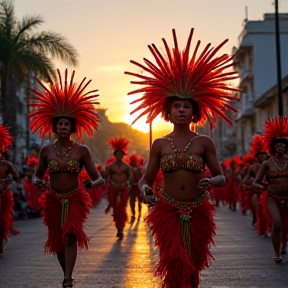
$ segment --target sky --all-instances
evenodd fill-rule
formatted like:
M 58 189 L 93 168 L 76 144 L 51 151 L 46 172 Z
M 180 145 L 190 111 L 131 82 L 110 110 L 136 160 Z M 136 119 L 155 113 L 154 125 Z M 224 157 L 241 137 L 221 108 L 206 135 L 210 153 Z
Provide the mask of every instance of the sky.
M 64 63 L 54 62 L 61 71 L 67 68 L 71 71 L 75 69 L 75 78 L 78 83 L 85 77 L 92 80 L 89 89 L 99 89 L 99 95 L 100 106 L 107 109 L 107 114 L 110 121 L 115 122 L 124 122 L 131 124 L 135 117 L 129 113 L 137 106 L 129 104 L 136 96 L 127 96 L 127 93 L 137 88 L 136 85 L 129 84 L 133 77 L 124 75 L 124 71 L 140 73 L 140 69 L 130 63 L 130 59 L 143 64 L 143 57 L 153 61 L 153 57 L 147 46 L 153 43 L 161 50 L 163 49 L 162 38 L 166 39 L 170 47 L 173 47 L 172 29 L 175 28 L 177 35 L 179 47 L 184 48 L 191 28 L 195 28 L 192 43 L 193 49 L 197 40 L 201 40 L 202 50 L 209 42 L 215 47 L 228 37 L 229 41 L 220 52 L 231 54 L 233 46 L 238 47 L 238 38 L 243 28 L 243 20 L 263 20 L 264 13 L 275 13 L 275 8 L 272 0 L 143 0 L 14 0 L 16 18 L 20 19 L 25 16 L 40 15 L 44 22 L 40 27 L 38 31 L 52 31 L 62 34 L 72 44 L 79 54 L 79 63 L 77 67 L 71 67 Z M 136 122 L 132 127 L 146 133 L 149 129 L 144 118 Z M 159 117 L 153 122 L 153 129 L 168 129 L 170 124 L 164 124 L 164 120 Z M 279 0 L 279 13 L 288 13 L 288 0 Z

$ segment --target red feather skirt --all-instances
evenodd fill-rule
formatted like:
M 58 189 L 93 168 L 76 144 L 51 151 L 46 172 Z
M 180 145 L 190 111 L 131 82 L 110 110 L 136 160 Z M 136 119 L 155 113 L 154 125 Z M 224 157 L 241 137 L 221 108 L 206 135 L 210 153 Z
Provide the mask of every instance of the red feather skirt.
M 88 248 L 88 239 L 83 229 L 83 226 L 86 219 L 92 206 L 92 201 L 88 193 L 82 188 L 78 188 L 77 190 L 67 196 L 60 195 L 48 190 L 41 196 L 40 201 L 43 207 L 43 222 L 48 228 L 48 238 L 44 247 L 44 252 L 47 254 L 55 254 L 64 250 L 65 236 L 70 233 L 73 233 L 77 239 L 77 245 L 79 248 L 86 249 Z
M 36 213 L 40 213 L 42 209 L 41 205 L 40 204 L 39 199 L 41 195 L 41 191 L 34 185 L 32 183 L 30 179 L 29 178 L 25 178 L 24 185 L 25 192 L 26 194 L 26 198 L 28 205 L 32 210 L 32 211 Z
M 113 214 L 115 225 L 118 231 L 119 230 L 123 230 L 128 219 L 128 217 L 126 209 L 128 203 L 129 193 L 129 188 L 127 187 L 121 187 L 117 188 L 111 185 L 110 184 L 108 191 L 108 198 L 109 206 L 113 208 Z
M 200 271 L 208 267 L 213 257 L 209 249 L 211 244 L 215 244 L 213 238 L 215 235 L 216 226 L 214 221 L 215 207 L 209 202 L 205 200 L 192 206 L 187 206 L 184 208 L 190 212 L 180 211 L 182 207 L 172 202 L 161 198 L 152 209 L 146 219 L 150 229 L 155 238 L 155 246 L 159 248 L 159 262 L 155 271 L 155 275 L 164 278 L 165 287 L 193 287 L 188 283 L 191 283 L 191 275 L 194 274 L 196 278 Z M 187 218 L 189 223 L 187 226 Z M 190 240 L 187 242 L 187 238 Z
M 0 234 L 7 243 L 8 241 L 8 234 L 10 230 L 11 224 L 13 221 L 14 201 L 13 194 L 11 190 L 7 190 L 0 198 L 1 199 L 0 210 Z
M 257 231 L 258 235 L 267 235 L 269 231 L 272 226 L 272 221 L 267 211 L 266 206 L 266 199 L 268 192 L 266 191 L 261 194 L 258 204 L 257 215 Z

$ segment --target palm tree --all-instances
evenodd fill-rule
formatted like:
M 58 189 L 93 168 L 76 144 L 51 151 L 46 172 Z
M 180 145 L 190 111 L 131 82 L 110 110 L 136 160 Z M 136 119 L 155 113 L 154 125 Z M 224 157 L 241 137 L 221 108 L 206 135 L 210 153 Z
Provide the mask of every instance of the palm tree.
M 77 52 L 62 35 L 51 31 L 47 32 L 33 33 L 35 28 L 44 23 L 40 16 L 25 17 L 19 22 L 15 17 L 13 2 L 5 0 L 0 3 L 0 82 L 1 88 L 0 99 L 2 119 L 4 125 L 10 128 L 10 133 L 14 140 L 14 149 L 16 146 L 17 131 L 16 116 L 17 106 L 16 87 L 23 83 L 26 83 L 25 79 L 32 71 L 32 74 L 49 82 L 56 77 L 56 70 L 51 59 L 57 58 L 65 62 L 69 65 L 77 65 Z

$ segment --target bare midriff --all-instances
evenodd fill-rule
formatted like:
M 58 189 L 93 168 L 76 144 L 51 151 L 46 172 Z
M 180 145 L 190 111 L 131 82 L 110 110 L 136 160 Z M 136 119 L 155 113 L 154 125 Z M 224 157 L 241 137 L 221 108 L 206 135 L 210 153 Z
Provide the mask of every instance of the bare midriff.
M 50 173 L 50 187 L 59 194 L 64 194 L 68 193 L 73 190 L 79 187 L 78 177 L 78 173 L 64 172 L 58 172 L 56 173 Z
M 182 170 L 177 171 L 168 173 L 163 173 L 164 181 L 164 192 L 176 200 L 183 201 L 191 201 L 204 193 L 200 189 L 199 191 L 198 186 L 200 179 L 204 177 L 203 173 L 198 173 L 196 174 L 188 171 Z

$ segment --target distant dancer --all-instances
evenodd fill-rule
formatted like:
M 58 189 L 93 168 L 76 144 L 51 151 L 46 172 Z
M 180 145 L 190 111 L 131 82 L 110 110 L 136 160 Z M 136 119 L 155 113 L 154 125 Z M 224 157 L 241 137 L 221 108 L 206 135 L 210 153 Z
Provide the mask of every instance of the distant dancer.
M 275 118 L 267 120 L 264 124 L 264 128 L 263 139 L 266 152 L 267 150 L 272 157 L 262 163 L 253 184 L 256 188 L 265 190 L 266 188 L 268 192 L 266 199 L 266 207 L 273 224 L 271 236 L 275 254 L 274 259 L 276 263 L 281 263 L 282 259 L 281 254 L 286 254 L 286 248 L 288 229 L 288 161 L 287 157 L 288 141 L 288 118 L 283 116 L 279 116 Z
M 5 247 L 4 246 L 4 240 L 8 243 L 8 233 L 15 230 L 10 227 L 13 221 L 14 201 L 13 194 L 10 188 L 10 185 L 13 180 L 17 182 L 18 174 L 14 166 L 11 162 L 6 160 L 3 154 L 7 151 L 9 146 L 12 145 L 12 139 L 10 136 L 7 128 L 0 124 L 0 256 L 4 251 Z
M 109 138 L 108 141 L 113 150 L 113 153 L 115 157 L 115 161 L 114 161 L 106 167 L 106 171 L 108 186 L 108 206 L 105 211 L 107 214 L 111 207 L 113 210 L 113 217 L 117 231 L 116 237 L 122 239 L 124 235 L 123 232 L 126 223 L 128 219 L 127 211 L 126 210 L 128 202 L 130 185 L 129 180 L 131 173 L 131 167 L 126 163 L 123 160 L 124 155 L 126 155 L 128 151 L 129 140 L 125 138 L 121 137 Z
M 142 176 L 143 172 L 142 167 L 141 169 L 140 163 L 142 160 L 142 158 L 135 154 L 131 155 L 130 156 L 131 176 L 129 180 L 130 183 L 129 200 L 131 211 L 132 211 L 131 222 L 135 221 L 136 215 L 135 207 L 136 203 L 136 199 L 137 200 L 138 206 L 138 219 L 140 219 L 141 215 L 142 204 L 141 204 L 143 199 L 140 195 L 140 190 L 138 186 L 138 183 Z

